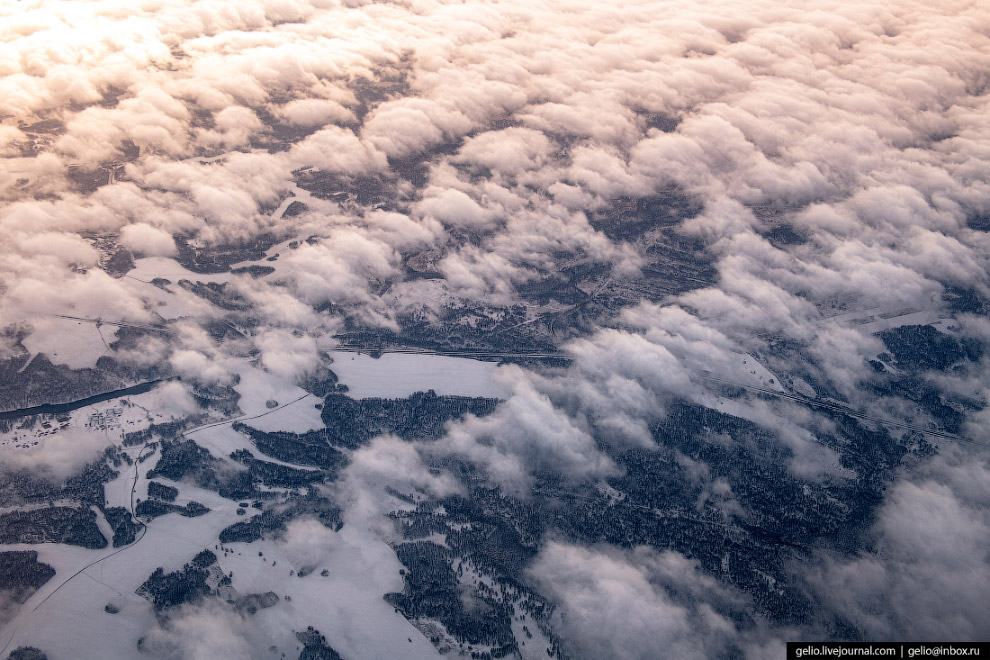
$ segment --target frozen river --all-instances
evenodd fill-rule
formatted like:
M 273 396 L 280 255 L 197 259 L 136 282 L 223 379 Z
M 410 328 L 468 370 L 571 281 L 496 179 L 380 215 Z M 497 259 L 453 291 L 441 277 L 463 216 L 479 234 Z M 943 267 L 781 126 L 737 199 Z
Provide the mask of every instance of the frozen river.
M 498 363 L 465 358 L 425 354 L 387 353 L 378 358 L 358 353 L 334 352 L 331 368 L 337 375 L 341 384 L 348 385 L 348 395 L 357 399 L 373 397 L 388 398 L 403 398 L 420 391 L 434 390 L 438 395 L 451 395 L 481 397 L 504 398 L 508 395 L 508 389 L 497 379 Z

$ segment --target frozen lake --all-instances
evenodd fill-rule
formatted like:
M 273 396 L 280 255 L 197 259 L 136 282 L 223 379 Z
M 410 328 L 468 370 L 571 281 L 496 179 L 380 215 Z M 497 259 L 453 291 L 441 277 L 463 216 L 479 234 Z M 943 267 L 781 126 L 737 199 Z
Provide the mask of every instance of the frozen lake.
M 503 398 L 508 397 L 509 391 L 498 379 L 496 375 L 499 368 L 497 363 L 457 357 L 423 354 L 386 353 L 377 359 L 365 354 L 341 352 L 334 352 L 331 368 L 337 375 L 341 383 L 349 387 L 348 395 L 357 399 L 374 397 L 387 398 L 404 398 L 414 393 L 432 389 L 439 395 Z

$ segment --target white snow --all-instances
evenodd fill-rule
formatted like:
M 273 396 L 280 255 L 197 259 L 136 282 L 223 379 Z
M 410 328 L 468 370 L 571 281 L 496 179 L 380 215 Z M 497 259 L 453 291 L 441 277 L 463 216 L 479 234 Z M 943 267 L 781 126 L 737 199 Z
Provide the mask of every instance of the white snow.
M 125 433 L 142 430 L 151 424 L 170 421 L 184 417 L 186 413 L 174 395 L 171 383 L 160 385 L 145 393 L 98 403 L 72 411 L 67 422 L 60 422 L 53 418 L 46 420 L 35 419 L 34 427 L 27 428 L 28 420 L 15 420 L 10 431 L 0 432 L 0 460 L 15 465 L 51 467 L 57 474 L 65 474 L 93 459 L 108 446 L 120 443 Z
M 240 450 L 247 450 L 253 457 L 257 459 L 298 469 L 307 469 L 307 466 L 285 462 L 262 453 L 258 451 L 248 437 L 232 429 L 232 422 L 224 422 L 204 426 L 190 431 L 186 431 L 184 435 L 196 442 L 196 444 L 209 450 L 212 455 L 221 459 L 227 459 L 231 453 Z M 255 427 L 255 420 L 247 419 L 244 423 L 250 426 Z
M 164 278 L 176 283 L 180 280 L 184 279 L 192 281 L 221 283 L 229 281 L 235 276 L 229 273 L 203 274 L 194 272 L 186 268 L 173 258 L 163 257 L 148 257 L 135 260 L 135 267 L 127 273 L 128 277 L 149 282 L 156 278 Z
M 231 281 L 235 276 L 230 273 L 208 274 L 199 274 L 186 269 L 174 259 L 165 257 L 148 257 L 135 260 L 135 267 L 127 273 L 122 281 L 146 300 L 151 310 L 166 320 L 193 316 L 201 318 L 208 318 L 219 315 L 220 311 L 207 301 L 177 284 L 181 280 L 188 280 L 194 282 L 222 283 Z M 173 283 L 163 289 L 151 283 L 155 278 L 163 278 Z
M 99 358 L 110 351 L 106 343 L 114 341 L 115 328 L 104 326 L 98 327 L 96 323 L 55 317 L 33 320 L 33 331 L 21 342 L 32 355 L 40 353 L 46 355 L 53 364 L 67 366 L 73 369 L 94 368 Z
M 434 390 L 438 395 L 450 395 L 504 398 L 510 393 L 494 376 L 498 368 L 497 363 L 464 358 L 424 354 L 410 354 L 388 353 L 376 359 L 368 355 L 357 353 L 334 352 L 331 368 L 337 375 L 341 383 L 349 387 L 348 395 L 357 399 L 374 397 L 389 398 L 403 398 L 420 391 Z
M 851 311 L 829 317 L 823 323 L 851 326 L 867 333 L 873 333 L 906 325 L 920 325 L 937 324 L 943 319 L 943 315 L 938 311 L 929 307 L 923 303 L 919 303 L 917 307 L 910 308 L 883 306 Z
M 232 424 L 237 421 L 266 432 L 284 431 L 294 433 L 301 433 L 324 428 L 318 404 L 322 405 L 322 400 L 283 378 L 266 372 L 248 363 L 243 363 L 235 369 L 241 379 L 234 388 L 240 396 L 238 404 L 242 414 L 234 418 L 217 422 L 213 422 L 185 432 L 186 436 L 195 440 L 197 444 L 206 448 L 216 457 L 225 458 L 238 449 L 246 449 L 257 458 L 287 465 L 292 465 L 259 454 L 248 438 L 232 429 Z M 276 407 L 270 409 L 269 402 L 274 402 Z
M 744 369 L 748 374 L 750 379 L 749 385 L 779 392 L 785 391 L 778 378 L 751 355 L 747 354 L 737 354 L 736 358 Z
M 173 513 L 152 521 L 145 536 L 136 543 L 121 550 L 110 547 L 100 550 L 90 550 L 55 544 L 0 546 L 4 549 L 30 549 L 39 551 L 39 560 L 53 565 L 57 574 L 26 602 L 18 615 L 0 634 L 0 643 L 8 643 L 8 650 L 21 645 L 33 645 L 44 649 L 52 660 L 80 657 L 111 660 L 127 660 L 137 656 L 137 639 L 155 624 L 151 604 L 133 593 L 159 565 L 167 571 L 177 570 L 201 550 L 215 547 L 220 530 L 242 518 L 235 513 L 236 504 L 213 493 L 183 484 L 183 495 L 212 509 L 211 513 L 195 518 L 185 518 Z M 122 608 L 119 614 L 109 615 L 103 608 L 110 601 Z M 86 656 L 80 656 L 79 640 L 86 640 Z M 73 578 L 79 569 L 94 563 Z
M 249 364 L 245 364 L 236 369 L 241 381 L 233 388 L 241 395 L 237 405 L 245 415 L 241 420 L 260 430 L 269 432 L 282 431 L 302 433 L 324 427 L 319 411 L 315 405 L 322 403 L 321 399 L 310 394 L 290 381 L 262 370 Z M 275 401 L 278 406 L 275 410 L 268 407 L 268 401 Z
M 185 432 L 185 437 L 192 439 L 196 444 L 210 451 L 213 456 L 220 458 L 226 458 L 233 452 L 243 448 L 252 451 L 252 455 L 256 455 L 249 439 L 232 428 L 231 423 L 224 422 L 205 426 Z
M 937 325 L 942 319 L 940 313 L 934 310 L 924 310 L 893 316 L 879 315 L 864 322 L 857 323 L 858 328 L 863 332 L 874 333 L 896 328 L 906 325 Z
M 325 555 L 311 573 L 302 578 L 288 574 L 303 567 L 292 563 L 290 546 L 274 541 L 260 541 L 249 544 L 233 543 L 225 546 L 239 552 L 219 559 L 225 571 L 233 571 L 233 586 L 241 593 L 273 591 L 283 598 L 277 606 L 257 612 L 252 620 L 280 650 L 295 649 L 296 642 L 290 630 L 302 630 L 311 625 L 325 635 L 329 644 L 348 660 L 376 660 L 382 658 L 435 659 L 441 657 L 430 643 L 382 598 L 387 593 L 402 590 L 403 583 L 398 571 L 401 565 L 390 547 L 367 532 L 347 525 L 339 533 L 327 532 L 334 537 L 328 541 Z M 330 573 L 326 578 L 320 575 L 324 568 Z
M 553 646 L 543 633 L 536 621 L 528 617 L 521 621 L 521 608 L 511 620 L 511 625 L 514 637 L 519 641 L 519 651 L 522 656 L 523 660 L 542 660 L 550 657 L 547 652 Z M 527 636 L 524 627 L 530 632 L 531 637 Z

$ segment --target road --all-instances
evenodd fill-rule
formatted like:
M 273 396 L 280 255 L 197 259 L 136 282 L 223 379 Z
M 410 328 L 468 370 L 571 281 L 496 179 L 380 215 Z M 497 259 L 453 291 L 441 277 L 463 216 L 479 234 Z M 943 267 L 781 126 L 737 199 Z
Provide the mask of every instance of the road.
M 742 384 L 712 376 L 700 375 L 702 379 L 752 391 L 767 395 L 794 401 L 810 407 L 832 410 L 849 416 L 899 428 L 910 430 L 949 440 L 971 442 L 975 441 L 942 431 L 924 428 L 915 425 L 875 416 L 860 412 L 836 402 L 808 398 L 801 395 L 778 391 L 760 387 Z
M 477 351 L 464 350 L 460 351 L 452 350 L 439 350 L 416 348 L 388 347 L 353 346 L 338 346 L 328 349 L 332 352 L 365 353 L 365 354 L 378 353 L 384 354 L 389 353 L 431 355 L 472 358 L 520 358 L 543 359 L 556 359 L 571 360 L 570 356 L 565 353 L 557 352 L 541 352 L 537 353 L 521 352 Z

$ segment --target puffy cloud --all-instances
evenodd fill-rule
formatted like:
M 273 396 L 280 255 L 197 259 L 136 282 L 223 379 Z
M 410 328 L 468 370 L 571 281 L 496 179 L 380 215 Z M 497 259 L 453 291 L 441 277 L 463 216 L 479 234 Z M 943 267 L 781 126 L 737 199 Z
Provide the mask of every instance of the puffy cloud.
M 341 228 L 332 230 L 329 236 L 315 243 L 302 245 L 283 260 L 290 269 L 294 289 L 304 301 L 313 304 L 328 302 L 370 302 L 375 297 L 370 290 L 375 284 L 396 273 L 397 256 L 392 247 L 374 240 L 357 230 Z
M 121 232 L 120 243 L 132 251 L 145 256 L 173 256 L 177 251 L 174 239 L 170 233 L 149 225 L 141 223 L 124 227 Z
M 373 211 L 366 214 L 364 219 L 368 226 L 370 234 L 374 235 L 377 240 L 393 245 L 398 249 L 409 249 L 430 247 L 442 239 L 444 231 L 442 226 L 437 222 L 432 221 L 428 218 L 414 220 L 408 216 L 398 213 Z
M 209 385 L 218 384 L 230 384 L 234 379 L 231 358 L 223 354 L 208 333 L 191 321 L 184 321 L 175 326 L 177 331 L 172 346 L 173 350 L 168 357 L 168 362 L 175 374 L 192 381 Z
M 388 165 L 385 155 L 372 144 L 360 139 L 347 129 L 333 126 L 321 130 L 293 145 L 290 154 L 291 161 L 297 168 L 316 167 L 324 170 L 354 174 L 382 170 Z
M 887 495 L 872 531 L 874 550 L 849 557 L 826 555 L 818 567 L 808 572 L 808 578 L 823 605 L 871 639 L 983 639 L 989 628 L 979 606 L 988 596 L 990 569 L 984 545 L 990 531 L 986 505 L 990 498 L 990 471 L 984 451 L 975 453 L 958 447 L 945 447 L 943 453 L 917 475 L 896 484 Z
M 317 127 L 332 123 L 351 123 L 357 119 L 352 112 L 338 102 L 330 99 L 297 99 L 286 104 L 279 109 L 279 113 L 287 119 L 291 124 L 302 127 Z
M 315 340 L 311 337 L 303 335 L 298 336 L 282 330 L 271 330 L 255 338 L 255 343 L 261 352 L 261 363 L 270 372 L 288 379 L 298 379 L 311 372 L 318 366 L 319 360 Z
M 550 541 L 545 545 L 529 570 L 529 575 L 543 587 L 560 607 L 566 649 L 579 658 L 613 658 L 627 660 L 656 657 L 658 653 L 680 658 L 706 658 L 724 654 L 738 634 L 728 609 L 737 604 L 738 597 L 702 571 L 697 563 L 674 551 L 658 552 L 645 546 L 625 552 L 610 548 L 587 548 Z
M 168 660 L 187 658 L 191 660 L 206 660 L 217 657 L 263 658 L 257 635 L 247 618 L 216 600 L 208 600 L 196 605 L 186 605 L 165 621 L 163 625 L 153 628 L 143 637 L 142 649 L 153 657 Z
M 225 254 L 270 245 L 251 272 L 198 277 L 247 303 L 229 310 L 185 292 L 174 331 L 115 354 L 133 368 L 163 363 L 193 381 L 230 383 L 233 361 L 256 351 L 271 374 L 294 379 L 315 363 L 317 336 L 343 329 L 402 328 L 403 315 L 435 320 L 451 306 L 526 306 L 528 324 L 557 317 L 532 337 L 563 346 L 570 367 L 508 371 L 512 395 L 490 416 L 453 422 L 445 438 L 427 446 L 382 437 L 354 453 L 337 492 L 352 519 L 389 538 L 380 493 L 385 484 L 454 493 L 454 481 L 425 467 L 434 456 L 475 462 L 493 483 L 522 496 L 538 472 L 553 470 L 579 482 L 617 473 L 601 445 L 656 447 L 652 429 L 675 397 L 713 406 L 719 397 L 707 376 L 743 385 L 755 382 L 749 356 L 864 410 L 917 415 L 898 397 L 877 397 L 867 360 L 883 349 L 873 329 L 833 314 L 886 315 L 917 308 L 986 343 L 983 318 L 953 313 L 943 295 L 987 296 L 990 241 L 984 231 L 990 200 L 987 9 L 976 3 L 798 2 L 728 2 L 717 13 L 697 3 L 485 3 L 189 2 L 179 0 L 127 5 L 103 0 L 91 3 L 49 2 L 0 7 L 0 158 L 0 242 L 0 327 L 28 329 L 24 344 L 51 352 L 62 340 L 55 314 L 149 323 L 167 313 L 138 281 L 105 274 L 110 245 L 148 256 L 178 256 L 178 245 Z M 977 543 L 985 531 L 982 467 L 963 480 L 968 453 L 962 450 L 892 485 L 872 533 L 883 552 L 821 558 L 822 573 L 807 578 L 823 607 L 873 635 L 982 636 L 979 581 L 987 562 Z M 738 633 L 709 594 L 724 594 L 679 554 L 548 545 L 538 557 L 536 579 L 560 602 L 576 655 L 636 658 L 663 644 L 679 657 L 718 655 Z M 793 405 L 740 394 L 731 410 L 759 424 L 789 449 L 789 468 L 802 479 L 848 476 L 815 434 L 834 431 L 821 416 Z M 244 623 L 209 610 L 152 634 L 148 647 L 167 657 L 251 655 L 239 634 Z M 634 236 L 615 237 L 601 223 L 643 197 L 681 193 L 701 210 L 696 216 Z M 714 276 L 662 299 L 649 269 L 665 266 L 669 250 L 710 264 Z M 587 301 L 536 304 L 519 291 L 563 272 L 599 272 L 580 284 Z M 990 388 L 974 370 L 927 377 L 941 392 L 978 401 Z M 988 414 L 967 409 L 959 430 L 969 438 L 984 434 Z M 728 511 L 737 505 L 724 484 L 712 483 L 707 496 Z M 222 318 L 244 329 L 218 338 L 200 328 Z M 759 656 L 776 642 L 747 639 L 737 644 Z M 609 636 L 597 635 L 596 603 L 609 614 Z M 53 446 L 51 464 L 77 465 Z M 319 534 L 301 526 L 288 534 L 298 541 Z M 173 387 L 176 410 L 190 403 Z
M 28 470 L 35 477 L 59 483 L 76 474 L 88 464 L 100 458 L 103 452 L 109 445 L 105 434 L 95 430 L 74 428 L 70 430 L 49 435 L 36 445 L 3 453 L 4 463 L 4 471 Z
M 52 315 L 65 314 L 86 318 L 145 323 L 152 320 L 142 300 L 131 291 L 125 283 L 111 277 L 101 270 L 94 269 L 81 273 L 65 270 L 62 262 L 52 259 L 30 261 L 23 266 L 43 267 L 41 271 L 27 272 L 12 281 L 7 289 L 3 308 L 0 312 L 0 321 L 5 325 L 24 322 L 33 323 L 51 320 Z M 74 248 L 79 244 L 73 242 L 66 244 Z
M 396 503 L 383 495 L 386 487 L 409 493 L 414 490 L 434 496 L 447 496 L 461 491 L 460 485 L 450 475 L 429 470 L 418 447 L 393 436 L 380 436 L 351 454 L 351 461 L 336 484 L 334 490 L 336 498 L 344 510 L 343 516 L 345 525 L 351 525 L 360 530 L 373 530 L 382 538 L 390 539 L 396 536 L 396 529 L 384 515 L 396 508 Z
M 205 354 L 189 349 L 181 349 L 173 352 L 169 360 L 170 364 L 177 375 L 193 380 L 209 384 L 220 383 L 229 383 L 231 379 L 231 373 L 223 366 L 218 364 Z
M 430 100 L 413 98 L 387 102 L 378 108 L 366 119 L 362 135 L 387 155 L 396 158 L 403 158 L 438 144 L 448 138 L 459 137 L 475 126 L 472 121 L 457 111 Z
M 312 518 L 303 517 L 295 519 L 288 523 L 285 531 L 278 542 L 295 570 L 310 569 L 319 565 L 339 544 L 337 533 L 329 529 L 317 520 Z
M 465 193 L 455 189 L 446 189 L 425 197 L 419 204 L 419 211 L 422 215 L 434 218 L 450 226 L 475 229 L 484 228 L 491 223 L 491 214 Z
M 500 173 L 511 176 L 523 171 L 534 169 L 548 160 L 552 147 L 550 140 L 541 132 L 523 128 L 510 128 L 499 131 L 487 131 L 465 141 L 458 154 L 457 161 L 487 168 Z
M 482 418 L 469 416 L 462 421 L 452 424 L 443 440 L 429 450 L 452 454 L 484 468 L 492 481 L 513 495 L 525 497 L 530 486 L 533 473 L 553 471 L 575 479 L 596 478 L 614 473 L 616 469 L 609 458 L 598 450 L 591 435 L 564 412 L 554 407 L 549 398 L 537 390 L 524 373 L 515 372 L 512 382 L 513 394 L 490 415 Z

